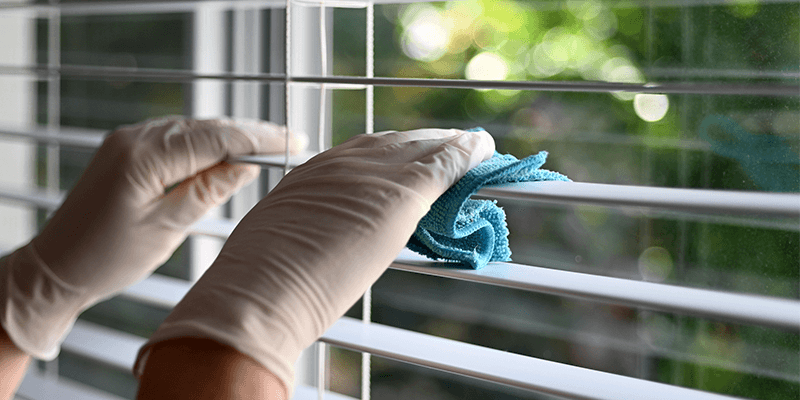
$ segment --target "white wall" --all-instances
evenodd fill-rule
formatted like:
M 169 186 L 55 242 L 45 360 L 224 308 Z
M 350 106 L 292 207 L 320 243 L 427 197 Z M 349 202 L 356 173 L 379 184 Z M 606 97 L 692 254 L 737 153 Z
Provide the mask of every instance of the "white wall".
M 0 11 L 0 65 L 13 65 L 20 66 L 32 64 L 34 51 L 34 19 L 22 11 Z M 0 130 L 4 126 L 23 126 L 33 122 L 35 83 L 31 76 L 11 75 L 0 75 Z M 0 186 L 9 188 L 30 187 L 34 182 L 35 145 L 31 143 L 0 137 Z M 18 204 L 0 203 L 0 252 L 5 252 L 20 246 L 32 237 L 35 227 L 35 211 Z

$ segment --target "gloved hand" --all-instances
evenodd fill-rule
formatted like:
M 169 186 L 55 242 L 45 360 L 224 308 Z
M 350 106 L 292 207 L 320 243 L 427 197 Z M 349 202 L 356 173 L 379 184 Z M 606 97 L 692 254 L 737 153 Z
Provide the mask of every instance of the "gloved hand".
M 244 217 L 226 242 L 218 258 L 176 307 L 139 353 L 133 373 L 140 377 L 153 344 L 170 339 L 186 337 L 211 339 L 233 348 L 257 361 L 282 380 L 290 393 L 293 385 L 293 366 L 301 351 L 312 343 L 347 310 L 386 269 L 402 249 L 433 202 L 470 169 L 494 154 L 494 142 L 487 132 L 427 129 L 407 132 L 392 132 L 358 136 L 313 158 L 292 171 Z
M 194 120 L 181 117 L 169 117 L 120 128 L 108 136 L 76 185 L 41 233 L 27 245 L 9 256 L 0 268 L 0 322 L 16 345 L 28 354 L 41 359 L 52 359 L 58 354 L 61 343 L 80 312 L 97 302 L 144 278 L 165 261 L 187 236 L 187 228 L 212 208 L 224 202 L 236 191 L 258 175 L 260 168 L 254 165 L 230 164 L 223 160 L 242 155 L 285 152 L 285 129 L 266 122 L 222 120 Z M 305 144 L 299 138 L 291 141 L 292 150 L 297 151 Z M 175 184 L 170 192 L 164 191 Z

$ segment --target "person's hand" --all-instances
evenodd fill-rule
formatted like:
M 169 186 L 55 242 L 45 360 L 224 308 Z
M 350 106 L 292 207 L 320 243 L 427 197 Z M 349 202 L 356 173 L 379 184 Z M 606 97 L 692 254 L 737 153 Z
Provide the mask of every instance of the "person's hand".
M 427 129 L 407 132 L 391 132 L 358 136 L 317 156 L 290 172 L 277 187 L 245 216 L 224 245 L 220 255 L 140 351 L 134 372 L 140 378 L 153 345 L 175 338 L 207 338 L 231 347 L 258 362 L 282 380 L 290 392 L 293 382 L 293 365 L 302 350 L 311 344 L 350 307 L 383 272 L 406 244 L 417 224 L 435 200 L 470 169 L 492 156 L 495 144 L 488 133 L 451 130 Z
M 18 347 L 35 357 L 49 359 L 57 355 L 61 342 L 80 311 L 147 276 L 167 259 L 187 236 L 187 229 L 210 209 L 223 203 L 236 191 L 258 175 L 260 168 L 254 165 L 228 163 L 224 160 L 243 155 L 285 152 L 286 129 L 266 122 L 223 120 L 196 120 L 179 117 L 168 117 L 119 128 L 107 137 L 76 185 L 41 233 L 29 244 L 10 256 L 5 267 L 0 269 L 0 321 Z M 290 141 L 293 152 L 298 151 L 303 140 Z

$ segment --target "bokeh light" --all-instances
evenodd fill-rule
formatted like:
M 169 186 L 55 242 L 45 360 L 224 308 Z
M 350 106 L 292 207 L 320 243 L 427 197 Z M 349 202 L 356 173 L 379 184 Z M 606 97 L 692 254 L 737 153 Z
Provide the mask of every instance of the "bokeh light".
M 634 110 L 638 116 L 645 121 L 654 122 L 661 120 L 666 114 L 669 108 L 669 101 L 667 96 L 662 94 L 635 94 L 633 101 Z
M 448 52 L 454 54 L 462 53 L 470 47 L 473 39 L 475 22 L 483 14 L 483 7 L 479 2 L 471 1 L 445 2 L 445 9 L 441 16 L 445 25 L 450 32 L 450 40 L 448 44 Z
M 506 79 L 509 73 L 509 66 L 506 60 L 495 53 L 489 52 L 483 52 L 478 54 L 470 60 L 466 67 L 465 74 L 467 79 L 474 80 L 502 80 Z
M 603 9 L 603 4 L 597 1 L 591 0 L 587 1 L 583 0 L 567 0 L 565 3 L 567 9 L 578 18 L 582 20 L 590 20 L 598 16 Z
M 563 71 L 570 64 L 571 51 L 570 46 L 572 39 L 570 34 L 562 27 L 554 27 L 547 32 L 540 43 L 536 45 L 528 55 L 528 70 L 532 75 L 540 77 L 549 77 L 557 74 Z
M 730 3 L 729 8 L 730 12 L 737 17 L 742 19 L 749 18 L 757 14 L 760 8 L 760 0 L 727 0 Z
M 584 31 L 591 37 L 597 41 L 603 41 L 608 39 L 616 33 L 618 22 L 616 17 L 613 12 L 603 7 L 596 16 L 588 20 L 584 21 Z
M 644 280 L 658 282 L 663 282 L 669 276 L 673 269 L 673 261 L 669 251 L 661 247 L 649 247 L 641 253 L 638 262 L 638 268 Z
M 429 5 L 422 4 L 410 6 L 406 9 L 401 18 L 404 28 L 401 44 L 404 53 L 409 57 L 416 60 L 430 62 L 440 59 L 447 51 L 450 40 L 450 32 L 446 27 L 439 10 Z
M 604 80 L 610 82 L 640 84 L 645 83 L 644 75 L 626 58 L 618 56 L 611 59 L 604 63 L 601 69 L 601 74 Z M 635 94 L 627 92 L 611 92 L 617 99 L 629 101 L 634 99 Z
M 771 124 L 775 132 L 786 137 L 795 137 L 800 129 L 800 116 L 796 111 L 786 110 L 775 113 L 774 117 Z

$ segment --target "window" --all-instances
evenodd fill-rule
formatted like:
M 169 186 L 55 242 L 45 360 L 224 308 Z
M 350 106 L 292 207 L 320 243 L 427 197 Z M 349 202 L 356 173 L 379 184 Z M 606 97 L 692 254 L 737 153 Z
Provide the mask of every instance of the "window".
M 562 0 L 470 0 L 442 2 L 335 0 L 249 1 L 89 1 L 33 2 L 0 1 L 0 126 L 0 251 L 8 252 L 28 240 L 79 176 L 106 130 L 162 114 L 253 117 L 275 121 L 311 133 L 313 153 L 361 132 L 428 127 L 483 127 L 494 135 L 500 151 L 522 156 L 548 149 L 547 168 L 567 174 L 577 183 L 562 187 L 524 184 L 481 192 L 481 196 L 498 198 L 508 215 L 513 262 L 477 271 L 438 269 L 406 252 L 374 286 L 368 301 L 360 302 L 299 362 L 297 398 L 313 398 L 320 386 L 329 398 L 421 399 L 682 398 L 714 399 L 724 395 L 758 399 L 796 399 L 800 394 L 800 271 L 800 2 L 788 0 Z M 84 313 L 56 362 L 37 365 L 27 376 L 19 397 L 133 398 L 136 384 L 128 371 L 136 351 L 214 257 L 236 220 L 281 178 L 284 168 L 302 160 L 262 157 L 263 177 L 196 226 L 194 234 L 153 277 Z

